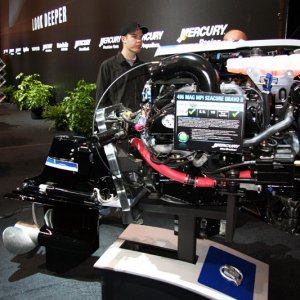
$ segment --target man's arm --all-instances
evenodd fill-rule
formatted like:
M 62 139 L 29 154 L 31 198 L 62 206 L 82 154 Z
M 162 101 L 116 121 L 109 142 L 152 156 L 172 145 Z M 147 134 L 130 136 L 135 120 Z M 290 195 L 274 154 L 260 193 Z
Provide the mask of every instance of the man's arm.
M 109 86 L 111 82 L 110 73 L 109 69 L 105 61 L 100 65 L 97 77 L 96 86 L 96 103 L 98 103 L 103 94 L 106 90 L 108 86 Z M 110 105 L 109 102 L 110 102 L 109 93 L 107 93 L 103 98 L 100 103 L 99 107 L 104 107 Z

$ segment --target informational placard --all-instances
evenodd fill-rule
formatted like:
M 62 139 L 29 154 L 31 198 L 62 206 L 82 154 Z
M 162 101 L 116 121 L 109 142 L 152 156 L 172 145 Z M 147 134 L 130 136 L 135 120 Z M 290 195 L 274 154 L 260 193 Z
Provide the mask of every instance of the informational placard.
M 183 93 L 179 92 L 175 94 L 176 105 L 174 139 L 174 147 L 178 150 L 186 150 L 191 151 L 198 150 L 210 152 L 233 153 L 242 153 L 242 147 L 244 120 L 244 115 L 245 105 L 243 96 L 234 94 L 223 94 L 202 92 L 196 93 Z

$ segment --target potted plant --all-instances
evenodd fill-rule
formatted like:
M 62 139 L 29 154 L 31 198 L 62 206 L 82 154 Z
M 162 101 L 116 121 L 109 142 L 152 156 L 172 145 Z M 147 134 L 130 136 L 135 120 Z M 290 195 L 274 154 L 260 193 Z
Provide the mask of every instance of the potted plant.
M 15 101 L 19 107 L 20 110 L 27 109 L 31 111 L 33 118 L 40 118 L 44 109 L 48 106 L 53 98 L 53 88 L 51 85 L 45 84 L 40 81 L 40 75 L 38 74 L 25 75 L 24 73 L 20 73 L 16 78 L 16 79 L 21 81 L 19 85 L 17 90 L 15 91 L 13 96 Z
M 95 106 L 95 99 L 91 96 L 91 92 L 96 89 L 96 84 L 92 83 L 88 83 L 84 80 L 79 80 L 77 83 L 75 88 L 71 91 L 67 91 L 67 95 L 58 105 L 54 106 L 48 106 L 45 110 L 43 114 L 44 118 L 53 120 L 55 122 L 50 126 L 62 130 L 66 130 L 74 132 L 78 134 L 87 134 L 92 132 L 92 120 L 94 112 Z
M 0 99 L 3 99 L 0 102 L 4 101 L 9 102 L 14 102 L 13 95 L 15 91 L 15 87 L 12 85 L 5 86 L 7 85 L 5 85 L 0 87 Z
M 56 128 L 54 129 L 58 130 L 67 131 L 68 129 L 68 123 L 65 109 L 63 105 L 62 104 L 54 105 L 50 105 L 46 107 L 42 114 L 42 117 L 45 119 L 51 120 L 53 121 L 51 125 L 50 124 L 50 129 Z

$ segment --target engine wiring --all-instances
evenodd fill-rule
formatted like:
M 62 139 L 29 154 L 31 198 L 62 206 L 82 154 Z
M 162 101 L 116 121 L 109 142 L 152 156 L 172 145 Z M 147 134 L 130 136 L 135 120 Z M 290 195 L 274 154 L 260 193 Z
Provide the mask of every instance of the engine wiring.
M 228 171 L 232 169 L 235 169 L 247 166 L 256 165 L 256 161 L 254 160 L 250 161 L 246 161 L 239 163 L 232 164 L 227 166 L 223 167 L 213 170 L 206 170 L 205 173 L 207 174 L 211 174 L 222 173 Z

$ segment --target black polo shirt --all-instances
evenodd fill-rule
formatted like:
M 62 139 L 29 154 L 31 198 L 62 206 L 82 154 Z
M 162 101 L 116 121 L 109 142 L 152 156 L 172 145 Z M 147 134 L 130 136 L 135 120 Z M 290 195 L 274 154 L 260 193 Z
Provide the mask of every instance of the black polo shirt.
M 125 107 L 130 108 L 134 111 L 139 109 L 142 98 L 142 93 L 145 83 L 149 77 L 149 75 L 147 66 L 143 66 L 132 71 L 118 79 L 104 96 L 99 105 L 99 107 L 106 107 L 115 104 L 122 103 Z M 96 83 L 97 87 L 96 98 L 97 104 L 105 91 L 111 84 L 115 80 L 121 75 L 139 65 L 143 63 L 137 56 L 132 68 L 130 65 L 120 52 L 118 54 L 104 61 L 100 66 Z

